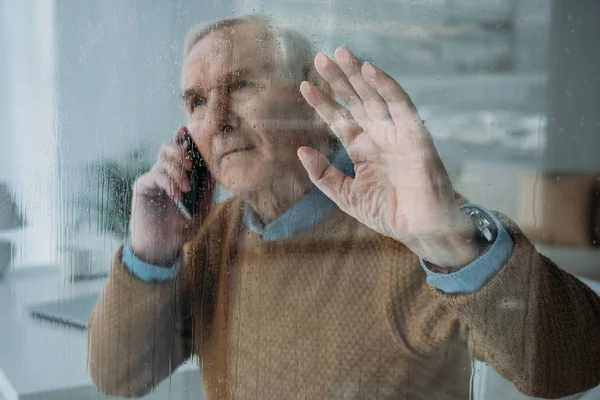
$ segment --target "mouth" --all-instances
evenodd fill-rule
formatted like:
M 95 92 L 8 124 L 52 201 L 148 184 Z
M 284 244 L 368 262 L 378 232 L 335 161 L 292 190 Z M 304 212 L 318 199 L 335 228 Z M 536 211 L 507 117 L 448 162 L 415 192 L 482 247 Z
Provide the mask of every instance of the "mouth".
M 254 147 L 252 146 L 246 146 L 248 147 L 243 147 L 227 149 L 225 152 L 224 151 L 221 158 L 223 158 L 229 156 L 233 154 L 249 151 L 254 149 Z

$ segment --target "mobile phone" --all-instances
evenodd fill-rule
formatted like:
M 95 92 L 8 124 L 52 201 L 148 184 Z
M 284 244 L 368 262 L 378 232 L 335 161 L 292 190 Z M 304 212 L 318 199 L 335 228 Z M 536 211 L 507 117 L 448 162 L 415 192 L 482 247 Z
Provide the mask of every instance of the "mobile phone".
M 190 191 L 186 193 L 182 193 L 182 199 L 176 201 L 176 204 L 184 217 L 189 220 L 193 219 L 199 210 L 201 198 L 206 194 L 202 193 L 206 187 L 210 172 L 209 171 L 205 161 L 191 138 L 187 136 L 181 146 L 188 151 L 188 155 L 191 159 L 192 163 L 192 167 L 188 174 L 190 185 Z

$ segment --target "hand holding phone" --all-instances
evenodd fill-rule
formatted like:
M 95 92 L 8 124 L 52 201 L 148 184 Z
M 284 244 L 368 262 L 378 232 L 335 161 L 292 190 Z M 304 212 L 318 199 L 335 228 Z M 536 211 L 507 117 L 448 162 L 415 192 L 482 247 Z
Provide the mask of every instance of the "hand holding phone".
M 136 255 L 147 262 L 158 265 L 167 265 L 175 259 L 184 243 L 190 239 L 201 226 L 203 218 L 208 212 L 212 199 L 213 181 L 207 166 L 193 142 L 185 126 L 182 126 L 175 132 L 173 142 L 162 144 L 156 161 L 151 170 L 139 177 L 134 184 L 130 225 L 130 243 Z

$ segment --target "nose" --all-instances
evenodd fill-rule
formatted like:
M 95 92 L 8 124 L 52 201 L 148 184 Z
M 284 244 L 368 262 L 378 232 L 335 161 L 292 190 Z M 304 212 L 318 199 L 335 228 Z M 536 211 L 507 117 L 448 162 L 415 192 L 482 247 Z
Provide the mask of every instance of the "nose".
M 231 101 L 227 93 L 223 90 L 213 92 L 209 101 L 209 112 L 207 116 L 207 120 L 211 134 L 214 135 L 232 132 L 239 126 L 239 118 L 233 111 L 231 105 Z

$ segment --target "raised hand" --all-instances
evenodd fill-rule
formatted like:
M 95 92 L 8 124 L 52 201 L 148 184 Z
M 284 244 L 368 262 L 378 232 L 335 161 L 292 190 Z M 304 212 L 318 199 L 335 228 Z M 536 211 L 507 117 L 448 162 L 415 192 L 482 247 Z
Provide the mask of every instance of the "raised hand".
M 330 164 L 326 157 L 310 147 L 300 147 L 298 154 L 313 183 L 337 204 L 339 208 L 359 221 L 382 234 L 399 240 L 418 255 L 439 266 L 457 268 L 466 265 L 478 256 L 474 227 L 469 218 L 459 210 L 450 180 L 431 138 L 409 96 L 395 80 L 369 63 L 361 63 L 348 49 L 341 47 L 335 51 L 336 63 L 320 52 L 315 59 L 315 68 L 337 95 L 348 105 L 348 110 L 333 98 L 309 82 L 303 82 L 299 88 L 305 99 L 329 125 L 345 147 L 355 166 L 355 178 L 350 178 Z

